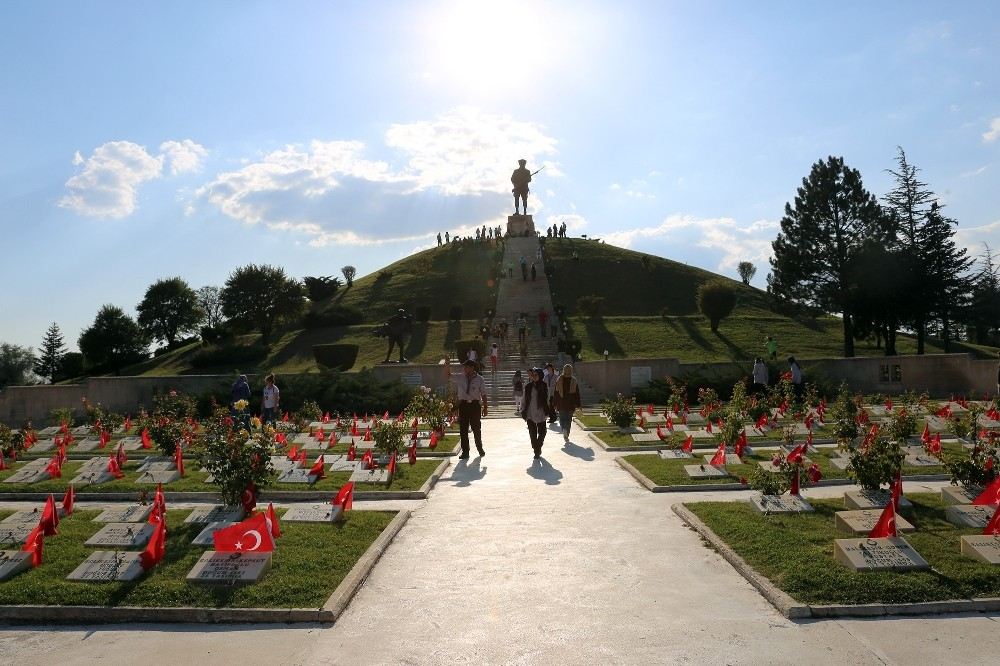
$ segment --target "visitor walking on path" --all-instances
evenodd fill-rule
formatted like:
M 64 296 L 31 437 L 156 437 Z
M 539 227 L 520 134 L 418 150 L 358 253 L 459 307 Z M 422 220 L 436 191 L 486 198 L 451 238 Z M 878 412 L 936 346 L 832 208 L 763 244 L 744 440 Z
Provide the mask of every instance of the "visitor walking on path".
M 536 267 L 534 262 L 532 262 L 530 267 L 531 279 L 533 281 L 535 281 L 537 276 Z
M 526 341 L 526 332 L 527 326 L 526 321 L 523 314 L 519 314 L 515 322 L 515 326 L 518 332 L 518 338 L 519 344 L 524 344 Z
M 549 423 L 555 423 L 556 419 L 556 414 L 553 405 L 553 400 L 555 393 L 555 386 L 557 378 L 553 363 L 550 362 L 546 364 L 543 376 L 543 380 L 547 388 L 547 394 L 550 410 L 550 414 Z
M 542 338 L 545 338 L 547 333 L 547 328 L 548 314 L 546 310 L 542 307 L 539 311 L 538 315 L 538 319 Z
M 512 380 L 512 390 L 515 408 L 515 411 L 519 414 L 521 413 L 524 391 L 524 382 L 520 368 L 515 371 Z
M 547 396 L 547 387 L 543 380 L 541 368 L 532 368 L 531 373 L 531 382 L 525 387 L 524 404 L 520 414 L 527 424 L 531 445 L 534 452 L 534 458 L 540 458 L 547 430 L 546 419 L 550 416 L 551 412 Z
M 513 262 L 509 261 L 507 265 L 508 278 L 512 278 L 513 276 Z
M 236 410 L 234 404 L 239 401 L 244 400 L 249 402 L 251 398 L 251 392 L 246 375 L 240 375 L 231 388 L 230 405 L 231 413 L 235 414 Z
M 768 384 L 768 370 L 761 357 L 756 357 L 754 363 L 752 372 L 753 382 L 753 394 L 757 394 L 765 392 Z
M 767 336 L 765 343 L 766 350 L 770 357 L 770 360 L 776 360 L 777 356 L 777 343 L 771 336 Z
M 570 364 L 566 364 L 556 382 L 553 403 L 558 414 L 558 418 L 564 441 L 568 443 L 574 412 L 582 406 L 578 384 L 573 374 L 573 368 Z
M 457 404 L 460 429 L 461 454 L 459 459 L 468 459 L 470 450 L 469 433 L 470 428 L 474 436 L 477 450 L 480 456 L 485 456 L 485 451 L 483 447 L 481 431 L 481 417 L 486 417 L 488 413 L 487 396 L 485 381 L 483 377 L 476 372 L 476 361 L 468 360 L 463 364 L 463 374 L 457 380 Z
M 490 351 L 490 357 L 491 369 L 493 376 L 497 372 L 499 356 L 499 349 L 498 345 L 495 341 L 491 346 Z
M 275 384 L 275 378 L 273 373 L 266 376 L 261 405 L 261 416 L 263 424 L 276 423 L 280 399 L 280 392 L 278 388 Z
M 803 374 L 802 370 L 794 356 L 790 356 L 788 360 L 790 367 L 791 380 L 793 385 L 796 400 L 801 400 L 803 393 Z

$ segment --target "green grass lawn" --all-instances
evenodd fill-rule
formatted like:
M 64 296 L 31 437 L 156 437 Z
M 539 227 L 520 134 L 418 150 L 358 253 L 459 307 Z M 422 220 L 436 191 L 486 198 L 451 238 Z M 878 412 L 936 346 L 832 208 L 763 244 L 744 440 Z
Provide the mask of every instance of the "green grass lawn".
M 762 451 L 744 457 L 745 464 L 725 466 L 729 476 L 705 479 L 690 478 L 685 472 L 684 465 L 704 464 L 703 454 L 695 453 L 695 459 L 665 460 L 656 455 L 642 453 L 624 456 L 624 459 L 657 485 L 664 486 L 718 484 L 740 484 L 740 477 L 745 477 L 760 462 L 770 460 L 773 452 Z M 836 468 L 829 462 L 834 453 L 835 449 L 820 449 L 808 454 L 808 458 L 819 467 L 824 479 L 848 479 L 847 472 Z M 929 475 L 946 473 L 944 466 L 915 467 L 903 465 L 903 476 Z
M 633 440 L 631 435 L 612 430 L 597 431 L 592 433 L 611 448 L 637 446 L 646 446 L 653 448 L 673 447 L 678 449 L 688 436 L 686 432 L 677 431 L 670 435 L 664 426 L 663 429 L 669 438 L 663 441 L 649 442 L 637 442 Z M 781 432 L 780 428 L 767 433 L 763 436 L 756 435 L 756 431 L 747 426 L 748 444 L 752 447 L 755 442 L 766 441 L 770 442 L 779 441 L 781 437 Z M 695 448 L 702 448 L 717 447 L 720 442 L 717 434 L 711 439 L 696 439 L 693 444 Z M 832 430 L 829 426 L 814 428 L 814 440 L 820 440 L 833 437 Z M 655 434 L 656 425 L 647 425 L 646 430 Z M 795 444 L 803 443 L 805 438 L 797 435 Z
M 418 458 L 416 464 L 411 466 L 404 460 L 397 466 L 397 473 L 389 485 L 360 483 L 355 486 L 356 492 L 392 491 L 417 491 L 442 462 L 440 458 Z M 61 478 L 29 484 L 17 483 L 0 483 L 0 496 L 6 493 L 43 492 L 59 495 L 67 489 L 69 483 L 83 463 L 68 460 L 64 465 Z M 156 488 L 155 484 L 137 484 L 139 462 L 130 460 L 123 470 L 125 478 L 93 486 L 82 486 L 75 488 L 79 492 L 114 493 L 133 493 L 137 496 L 144 491 L 152 493 Z M 274 483 L 263 490 L 300 491 L 329 491 L 332 495 L 349 480 L 350 472 L 327 472 L 325 478 L 311 485 L 292 483 Z M 201 468 L 195 463 L 191 463 L 185 477 L 164 486 L 164 490 L 170 492 L 216 492 L 216 486 L 204 482 L 208 472 L 197 471 Z M 0 480 L 8 477 L 17 470 L 0 471 Z M 310 464 L 316 460 L 317 452 L 308 458 Z
M 1000 567 L 981 563 L 960 555 L 960 535 L 979 534 L 981 530 L 954 527 L 944 520 L 944 507 L 938 495 L 916 494 L 907 496 L 914 508 L 902 512 L 918 529 L 904 537 L 933 568 L 923 572 L 891 573 L 855 573 L 834 560 L 834 539 L 849 537 L 834 530 L 834 512 L 844 509 L 842 499 L 810 500 L 816 513 L 789 515 L 762 515 L 745 502 L 716 502 L 694 503 L 685 505 L 754 568 L 798 601 L 814 604 L 903 603 L 1000 596 Z
M 165 560 L 136 582 L 90 583 L 67 581 L 66 577 L 96 549 L 83 544 L 103 526 L 92 520 L 98 511 L 79 511 L 59 522 L 59 535 L 45 539 L 43 564 L 0 584 L 0 603 L 7 604 L 172 607 L 182 606 L 209 607 L 320 608 L 358 560 L 397 514 L 393 512 L 352 511 L 342 524 L 282 523 L 283 535 L 277 540 L 270 570 L 258 584 L 234 587 L 197 585 L 186 582 L 185 577 L 201 555 L 211 548 L 190 544 L 205 525 L 185 525 L 182 520 L 190 513 L 186 510 L 172 510 L 168 509 L 168 532 Z

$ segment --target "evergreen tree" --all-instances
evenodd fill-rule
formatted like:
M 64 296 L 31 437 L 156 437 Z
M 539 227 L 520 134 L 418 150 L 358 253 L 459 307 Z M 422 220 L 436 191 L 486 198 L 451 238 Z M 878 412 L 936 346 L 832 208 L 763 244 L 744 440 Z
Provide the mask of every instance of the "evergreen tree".
M 93 324 L 82 332 L 77 342 L 83 355 L 88 369 L 111 370 L 117 374 L 123 366 L 143 360 L 147 355 L 148 339 L 139 325 L 120 308 L 109 304 L 102 307 L 96 316 Z
M 31 348 L 8 343 L 0 343 L 0 389 L 13 385 L 28 385 L 36 383 L 32 370 L 36 361 Z
M 926 216 L 925 221 L 918 233 L 921 251 L 917 258 L 921 262 L 916 277 L 924 282 L 911 292 L 922 294 L 920 301 L 926 308 L 926 312 L 940 322 L 940 332 L 945 353 L 949 351 L 952 334 L 952 324 L 957 314 L 965 310 L 969 302 L 970 280 L 967 273 L 972 261 L 967 255 L 967 249 L 957 247 L 954 238 L 956 221 L 942 215 L 940 205 L 935 200 Z M 917 307 L 915 311 L 919 312 L 922 308 Z
M 224 313 L 233 323 L 261 333 L 263 342 L 267 344 L 274 327 L 283 320 L 291 319 L 300 315 L 305 304 L 305 290 L 298 281 L 287 277 L 283 268 L 270 266 L 250 264 L 236 269 L 228 278 L 221 293 Z
M 846 166 L 842 158 L 831 157 L 815 163 L 797 191 L 794 203 L 787 203 L 779 235 L 772 244 L 774 255 L 771 261 L 772 272 L 768 277 L 768 290 L 778 297 L 843 315 L 844 356 L 854 356 L 854 338 L 851 290 L 851 258 L 866 239 L 883 240 L 890 234 L 891 225 L 874 196 L 865 190 L 859 172 Z
M 66 351 L 63 338 L 58 324 L 53 322 L 47 330 L 44 338 L 40 347 L 40 355 L 36 361 L 34 369 L 36 374 L 53 382 L 58 374 Z
M 195 330 L 202 316 L 198 306 L 197 295 L 185 281 L 179 277 L 174 277 L 157 281 L 148 287 L 143 299 L 137 306 L 138 323 L 150 338 L 165 341 L 169 347 L 173 345 L 178 336 Z
M 992 344 L 995 331 L 1000 321 L 1000 271 L 994 254 L 989 245 L 985 245 L 984 253 L 979 257 L 979 270 L 971 277 L 971 299 L 967 310 L 966 321 L 971 331 L 970 337 L 978 344 Z

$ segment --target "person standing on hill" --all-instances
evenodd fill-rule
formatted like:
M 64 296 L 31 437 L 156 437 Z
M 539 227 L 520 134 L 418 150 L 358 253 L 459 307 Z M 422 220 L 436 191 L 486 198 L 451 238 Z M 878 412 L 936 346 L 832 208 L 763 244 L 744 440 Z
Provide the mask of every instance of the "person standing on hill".
M 236 411 L 234 404 L 241 400 L 250 401 L 251 397 L 251 392 L 246 375 L 241 374 L 231 387 L 230 405 L 231 413 L 235 415 Z
M 753 383 L 752 394 L 758 394 L 766 392 L 768 383 L 768 370 L 761 357 L 756 357 L 754 363 L 752 371 Z
M 523 405 L 520 415 L 526 422 L 535 459 L 541 458 L 541 452 L 547 430 L 546 421 L 551 412 L 547 396 L 547 388 L 542 378 L 542 368 L 532 368 L 531 373 L 531 382 L 526 386 Z
M 275 377 L 273 373 L 266 376 L 261 405 L 261 418 L 264 425 L 276 423 L 280 399 L 280 392 L 278 388 L 275 384 Z
M 573 367 L 569 364 L 565 364 L 561 374 L 556 380 L 553 404 L 555 410 L 558 414 L 558 418 L 564 441 L 568 443 L 574 412 L 582 406 L 578 382 L 573 376 Z
M 796 400 L 801 400 L 803 394 L 804 384 L 804 378 L 802 370 L 795 358 L 796 357 L 790 356 L 788 360 L 790 367 L 791 380 L 795 395 Z
M 777 356 L 777 343 L 771 336 L 767 336 L 765 343 L 766 350 L 770 357 L 770 360 L 776 360 Z
M 468 430 L 472 430 L 477 450 L 480 456 L 485 456 L 481 432 L 481 417 L 485 418 L 488 414 L 487 395 L 485 380 L 476 370 L 476 362 L 472 360 L 466 360 L 463 366 L 463 374 L 456 379 L 457 398 L 457 405 L 460 427 L 461 459 L 468 459 L 470 446 Z
M 491 370 L 493 375 L 495 375 L 497 371 L 498 367 L 499 355 L 499 345 L 495 342 L 491 344 L 490 352 L 490 356 Z

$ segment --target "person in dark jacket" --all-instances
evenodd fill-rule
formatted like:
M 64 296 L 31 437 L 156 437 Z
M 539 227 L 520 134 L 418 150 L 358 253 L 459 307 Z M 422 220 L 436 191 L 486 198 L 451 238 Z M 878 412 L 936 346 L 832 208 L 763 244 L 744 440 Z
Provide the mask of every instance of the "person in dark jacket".
M 541 368 L 532 368 L 530 376 L 531 382 L 526 385 L 523 403 L 520 416 L 526 421 L 532 447 L 534 451 L 534 458 L 540 458 L 542 448 L 547 430 L 547 420 L 552 413 L 548 398 L 548 388 L 543 380 Z
M 581 400 L 579 386 L 573 375 L 573 366 L 567 363 L 563 369 L 561 375 L 556 379 L 553 400 L 554 409 L 558 412 L 558 418 L 564 441 L 568 443 L 572 421 L 575 411 L 581 407 Z

